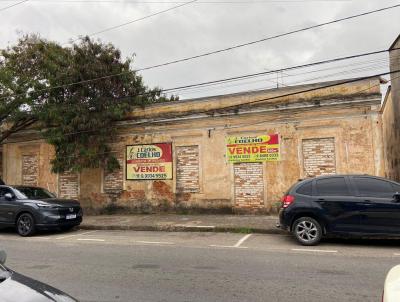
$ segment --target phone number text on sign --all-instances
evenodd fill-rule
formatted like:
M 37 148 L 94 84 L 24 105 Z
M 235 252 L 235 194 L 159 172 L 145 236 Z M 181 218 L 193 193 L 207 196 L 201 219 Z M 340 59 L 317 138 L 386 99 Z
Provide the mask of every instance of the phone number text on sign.
M 127 156 L 126 161 L 126 180 L 149 180 L 172 179 L 172 143 L 160 143 L 158 144 L 136 145 L 127 146 L 126 153 Z

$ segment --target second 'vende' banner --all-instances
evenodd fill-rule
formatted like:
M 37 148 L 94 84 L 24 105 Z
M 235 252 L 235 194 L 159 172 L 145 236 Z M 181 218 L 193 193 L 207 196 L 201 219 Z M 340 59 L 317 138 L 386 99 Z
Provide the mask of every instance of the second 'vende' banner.
M 280 160 L 280 155 L 279 134 L 273 134 L 269 135 L 254 136 L 236 137 L 227 137 L 226 142 L 226 156 L 228 162 L 253 162 L 276 161 Z
M 126 161 L 126 180 L 152 180 L 171 179 L 173 178 L 172 151 L 172 143 L 159 143 L 157 144 L 136 145 L 126 146 L 126 152 L 127 156 Z

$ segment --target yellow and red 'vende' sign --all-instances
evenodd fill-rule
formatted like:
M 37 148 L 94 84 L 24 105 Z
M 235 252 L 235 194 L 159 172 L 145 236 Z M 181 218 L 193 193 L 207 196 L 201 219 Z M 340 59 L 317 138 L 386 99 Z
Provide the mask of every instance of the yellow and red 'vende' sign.
M 173 175 L 172 162 L 172 143 L 160 143 L 158 144 L 136 145 L 127 146 L 126 173 L 127 180 L 149 180 L 172 179 Z
M 227 137 L 226 142 L 226 155 L 228 162 L 253 162 L 276 161 L 280 160 L 280 155 L 279 134 L 272 134 L 270 135 L 255 136 L 241 137 Z

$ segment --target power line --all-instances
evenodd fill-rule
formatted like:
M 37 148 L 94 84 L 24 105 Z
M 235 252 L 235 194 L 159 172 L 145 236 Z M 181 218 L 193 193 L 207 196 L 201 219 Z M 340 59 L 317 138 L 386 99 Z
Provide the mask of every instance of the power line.
M 162 67 L 178 63 L 200 58 L 220 53 L 229 51 L 247 46 L 253 45 L 258 43 L 283 37 L 291 35 L 313 29 L 340 22 L 364 16 L 388 10 L 400 7 L 400 4 L 387 7 L 366 12 L 334 20 L 295 30 L 285 33 L 267 37 L 260 39 L 244 43 L 239 44 L 225 48 L 207 52 L 201 54 L 180 59 L 168 62 L 150 66 L 138 69 L 137 71 L 142 71 Z
M 400 73 L 400 69 L 395 71 L 387 72 L 358 78 L 354 79 L 346 80 L 343 81 L 338 83 L 334 83 L 319 87 L 311 88 L 299 91 L 276 96 L 247 102 L 239 104 L 226 106 L 218 109 L 219 110 L 233 109 L 248 105 L 254 104 L 276 99 L 287 97 L 319 90 L 329 88 L 346 84 L 349 84 L 361 81 L 379 77 L 396 73 Z M 215 109 L 211 109 L 204 112 L 205 113 L 213 111 L 215 111 Z
M 357 72 L 362 68 L 362 71 L 369 69 L 375 68 L 379 63 L 382 67 L 386 67 L 384 63 L 388 61 L 388 59 L 381 59 L 379 60 L 375 60 L 355 63 L 344 66 L 336 66 L 328 68 L 321 69 L 304 72 L 293 74 L 285 74 L 282 78 L 288 78 L 297 77 L 309 74 L 320 72 L 352 66 L 358 65 L 362 65 L 370 63 L 375 62 L 375 65 L 371 65 L 364 67 L 360 67 Z M 211 88 L 217 89 L 220 87 L 210 87 L 212 86 L 216 86 L 221 84 L 230 83 L 241 80 L 243 79 L 239 79 L 237 80 L 231 80 L 223 82 L 217 83 L 213 83 L 206 85 L 189 88 L 185 88 L 177 90 L 178 92 L 187 91 L 200 91 L 204 88 L 210 89 Z M 266 80 L 274 81 L 274 78 L 268 78 L 266 79 L 262 79 L 254 81 L 247 82 L 243 82 L 239 84 L 237 84 L 221 87 L 222 88 L 240 86 L 256 83 L 263 82 Z M 307 82 L 313 79 L 307 79 L 299 81 L 300 82 Z M 295 83 L 290 83 L 285 86 L 296 85 L 298 82 L 294 82 Z M 340 73 L 348 73 L 349 71 L 343 71 Z M 249 78 L 262 77 L 260 76 L 249 77 Z M 330 78 L 333 75 L 329 75 Z M 322 78 L 319 77 L 315 79 Z M 337 74 L 332 74 L 335 75 Z M 327 76 L 322 76 L 325 77 Z
M 293 74 L 289 74 L 282 76 L 285 78 L 292 77 L 296 77 L 308 74 L 335 69 L 371 63 L 375 63 L 375 65 L 370 65 L 356 69 L 353 69 L 349 71 L 346 70 L 341 72 L 322 77 L 323 78 L 330 77 L 334 75 L 352 73 L 362 71 L 366 71 L 372 69 L 376 69 L 376 67 L 387 67 L 382 63 L 386 63 L 390 60 L 382 57 L 381 59 L 377 59 L 354 63 L 343 66 L 337 66 L 321 69 L 314 70 Z M 229 78 L 222 80 L 212 81 L 196 84 L 177 87 L 177 91 L 174 90 L 174 88 L 166 90 L 166 88 L 162 91 L 172 93 L 190 90 L 201 91 L 202 88 L 210 88 L 208 87 L 241 80 L 249 78 L 261 77 L 270 73 L 274 73 L 283 72 L 280 70 L 272 70 L 269 72 L 265 72 L 246 75 L 244 77 L 240 77 L 242 76 Z M 239 86 L 264 81 L 265 79 L 233 85 L 227 87 Z M 314 79 L 320 79 L 321 75 L 320 77 L 304 80 L 297 82 L 288 84 L 289 86 L 295 84 L 306 81 L 310 81 Z M 400 52 L 399 55 L 392 56 L 394 58 L 400 58 Z M 329 64 L 329 60 L 325 61 L 321 63 L 328 62 Z M 281 69 L 284 70 L 290 70 L 289 68 L 287 69 Z M 269 80 L 273 80 L 273 78 L 269 78 Z M 259 89 L 253 91 L 259 91 Z M 306 66 L 300 66 L 303 67 L 308 67 Z
M 382 68 L 387 68 L 388 66 L 377 60 L 375 63 L 370 63 L 369 61 L 365 62 L 360 62 L 347 65 L 349 66 L 369 64 L 369 65 L 359 67 L 348 70 L 343 70 L 338 72 L 326 74 L 327 75 L 321 75 L 317 77 L 305 79 L 301 79 L 300 81 L 292 82 L 285 86 L 290 86 L 299 84 L 303 84 L 310 81 L 323 79 L 324 78 L 329 78 L 333 76 L 348 74 L 357 73 L 364 71 L 374 70 Z M 334 67 L 328 68 L 293 74 L 287 74 L 283 77 L 285 78 L 302 76 L 308 74 L 320 72 L 342 68 L 348 66 L 336 66 Z M 262 82 L 266 80 L 273 80 L 273 78 L 268 79 L 261 79 L 256 81 L 246 82 L 234 85 L 226 86 L 229 87 L 246 85 L 252 83 Z M 197 88 L 200 89 L 204 87 L 204 86 Z M 207 85 L 205 88 L 210 89 Z M 370 61 L 373 62 L 375 61 Z M 183 90 L 178 90 L 181 91 Z
M 192 0 L 188 2 L 185 2 L 182 4 L 171 7 L 167 9 L 156 12 L 140 18 L 136 19 L 120 24 L 110 27 L 106 28 L 102 30 L 85 35 L 85 36 L 90 37 L 103 33 L 131 24 L 147 19 L 151 18 L 164 13 L 174 10 L 179 8 L 193 3 L 199 1 L 197 0 Z M 74 39 L 68 42 L 61 44 L 63 45 L 72 44 L 77 41 L 82 40 L 81 36 L 80 38 Z
M 373 55 L 384 53 L 390 50 L 381 50 L 367 53 L 363 53 L 355 55 L 348 56 L 335 58 L 326 60 L 289 67 L 262 72 L 249 74 L 238 76 L 226 78 L 218 80 L 209 81 L 193 84 L 175 87 L 176 88 L 163 89 L 163 93 L 168 92 L 175 90 L 179 90 L 189 88 L 202 86 L 210 84 L 214 84 L 229 81 L 264 75 L 271 74 L 278 72 L 294 70 L 302 68 L 317 66 L 318 65 L 332 63 L 352 59 Z
M 351 74 L 358 73 L 362 71 L 375 70 L 387 67 L 382 65 L 380 66 L 377 65 L 376 67 L 374 66 L 359 68 L 338 72 L 312 78 L 303 79 L 299 81 L 289 83 L 285 86 L 293 88 L 296 85 L 303 85 L 310 81 L 317 80 L 320 82 L 323 79 L 327 78 L 331 78 L 334 76 Z M 265 82 L 265 79 L 259 80 L 225 86 L 221 87 L 208 87 L 194 88 L 195 92 L 201 91 L 201 88 L 207 88 L 207 90 L 212 89 L 225 89 L 230 87 L 234 87 L 247 85 L 256 83 Z M 274 86 L 259 88 L 250 90 L 245 92 L 253 92 L 262 91 L 266 89 L 276 89 L 276 85 L 272 85 Z M 299 74 L 289 75 L 290 76 L 298 76 Z M 239 91 L 234 93 L 240 93 Z M 194 90 L 189 90 L 192 92 Z M 306 74 L 308 73 L 303 73 Z M 180 92 L 182 91 L 177 91 Z
M 295 85 L 299 83 L 305 84 L 306 83 L 311 81 L 323 79 L 328 78 L 330 78 L 334 76 L 339 76 L 356 73 L 368 71 L 373 70 L 375 71 L 381 69 L 388 69 L 386 68 L 388 67 L 383 64 L 373 64 L 368 66 L 356 68 L 349 70 L 345 70 L 333 73 L 326 75 L 310 78 L 293 83 Z
M 24 3 L 30 0 L 24 0 L 22 1 L 21 1 L 17 3 L 4 7 L 0 8 L 0 11 L 3 11 L 16 6 Z
M 59 0 L 55 1 L 51 0 L 29 0 L 32 2 L 51 4 L 70 3 L 111 3 L 113 4 L 118 3 L 125 4 L 129 3 L 136 4 L 182 4 L 186 2 L 182 1 L 158 1 L 124 0 Z M 354 0 L 263 0 L 241 0 L 233 1 L 229 0 L 225 1 L 213 1 L 215 0 L 208 1 L 199 1 L 196 3 L 215 4 L 258 4 L 281 3 L 286 3 L 290 4 L 299 3 L 303 3 L 323 2 L 327 3 L 338 2 L 350 2 Z M 14 2 L 17 0 L 0 0 L 0 2 Z
M 400 49 L 400 48 L 396 48 L 391 50 L 382 50 L 348 56 L 335 58 L 316 62 L 299 65 L 257 73 L 249 74 L 217 80 L 210 81 L 187 85 L 175 87 L 173 88 L 163 89 L 162 92 L 165 93 L 176 90 L 201 86 L 211 84 L 234 80 L 263 75 L 270 74 L 278 72 L 287 71 L 303 68 L 310 67 L 322 64 L 334 63 L 335 62 L 352 59 L 373 55 L 379 54 Z M 41 89 L 35 91 L 36 93 L 39 92 L 50 91 L 56 89 L 68 87 L 73 86 L 80 84 L 84 84 L 89 83 L 100 80 L 122 75 L 128 74 L 134 72 L 140 71 L 140 69 L 134 71 L 124 72 L 112 75 L 105 76 L 82 81 L 74 82 L 67 84 L 54 86 Z M 5 96 L 0 97 L 0 100 L 5 98 L 12 97 L 25 96 L 27 93 L 21 93 L 19 94 L 12 94 Z

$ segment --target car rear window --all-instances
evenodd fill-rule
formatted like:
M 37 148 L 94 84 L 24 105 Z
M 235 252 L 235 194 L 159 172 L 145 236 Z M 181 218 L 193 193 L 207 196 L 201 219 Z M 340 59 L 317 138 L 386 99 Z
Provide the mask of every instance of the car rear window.
M 392 187 L 391 183 L 383 180 L 369 177 L 354 177 L 353 180 L 358 190 L 359 196 L 368 197 L 389 198 L 393 197 L 396 190 Z
M 296 193 L 304 195 L 312 195 L 312 181 L 310 181 L 300 186 L 296 191 Z
M 316 181 L 316 187 L 318 195 L 323 196 L 349 196 L 350 194 L 349 190 L 344 177 L 331 177 L 333 178 L 329 178 L 321 179 Z

